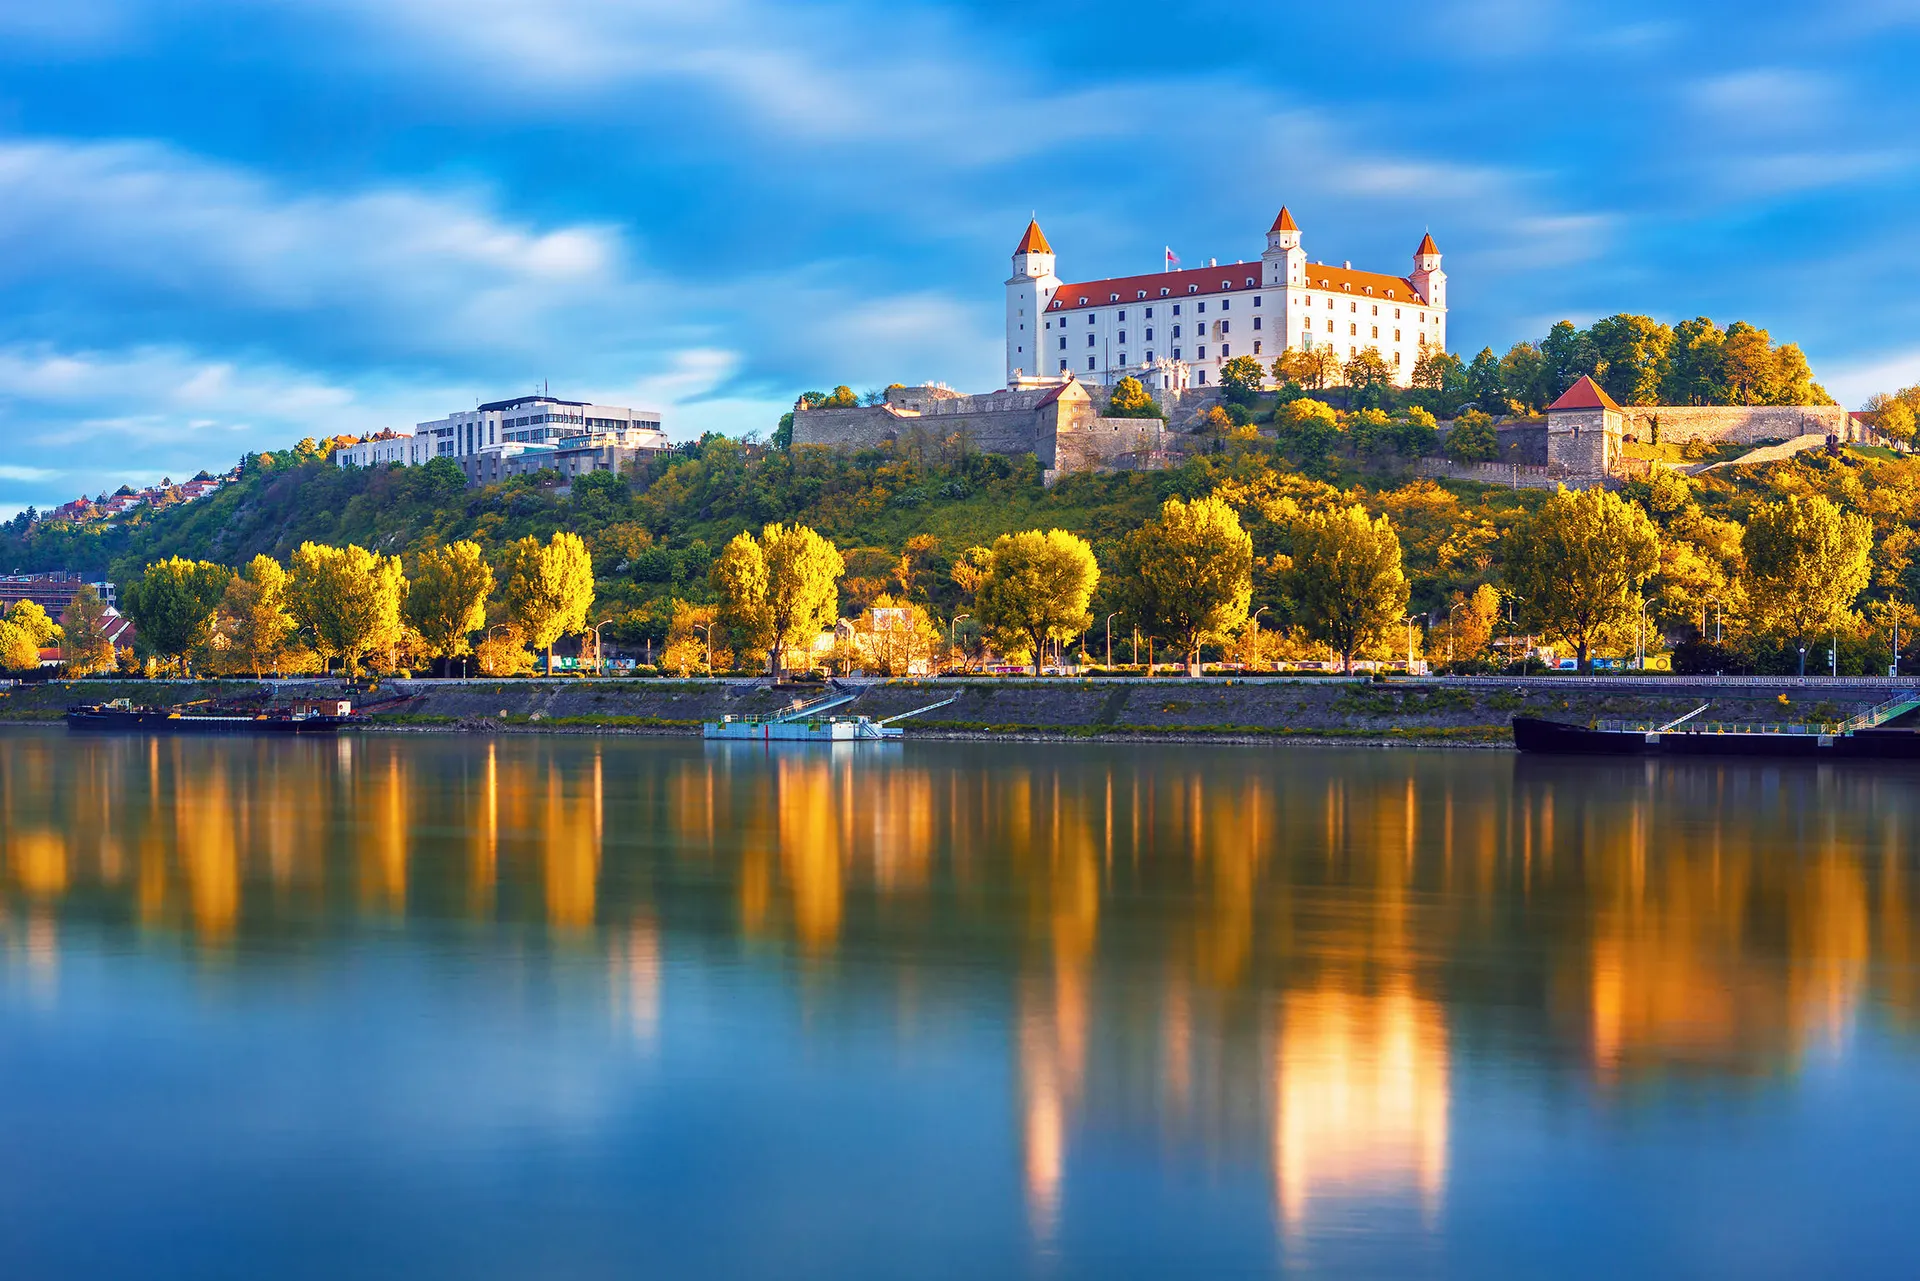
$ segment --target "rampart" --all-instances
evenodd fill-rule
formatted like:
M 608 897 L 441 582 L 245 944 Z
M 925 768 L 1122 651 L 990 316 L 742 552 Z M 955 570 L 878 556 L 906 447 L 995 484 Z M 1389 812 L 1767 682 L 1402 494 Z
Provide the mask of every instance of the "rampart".
M 1682 443 L 1697 440 L 1713 443 L 1750 444 L 1790 439 L 1809 434 L 1832 435 L 1849 442 L 1859 435 L 1846 409 L 1838 405 L 1815 406 L 1622 406 L 1619 411 L 1622 431 L 1646 443 Z

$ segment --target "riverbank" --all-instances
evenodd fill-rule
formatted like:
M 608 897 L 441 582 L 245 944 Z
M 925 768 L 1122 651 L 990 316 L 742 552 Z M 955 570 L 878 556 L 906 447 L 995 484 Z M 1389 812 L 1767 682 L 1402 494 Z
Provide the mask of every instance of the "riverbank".
M 1382 685 L 1337 678 L 1274 679 L 1034 680 L 1023 679 L 901 680 L 842 686 L 859 697 L 841 711 L 883 718 L 952 697 L 957 701 L 909 722 L 910 737 L 1030 741 L 1215 742 L 1487 747 L 1507 744 L 1513 715 L 1528 714 L 1581 723 L 1604 718 L 1671 720 L 1709 702 L 1715 720 L 1759 724 L 1843 719 L 1885 700 L 1886 688 L 1860 683 L 1658 678 L 1537 678 L 1399 681 Z M 352 697 L 371 714 L 375 729 L 406 731 L 697 734 L 703 721 L 773 713 L 820 691 L 771 686 L 763 680 L 556 679 L 387 681 L 372 695 L 349 695 L 340 681 L 74 681 L 18 686 L 0 692 L 0 722 L 57 722 L 68 704 L 124 697 L 147 704 L 246 698 L 283 704 L 299 697 Z

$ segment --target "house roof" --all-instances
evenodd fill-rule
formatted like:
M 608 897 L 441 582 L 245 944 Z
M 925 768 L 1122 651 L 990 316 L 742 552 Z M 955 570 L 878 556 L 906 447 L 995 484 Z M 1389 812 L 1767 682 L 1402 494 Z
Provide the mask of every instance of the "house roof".
M 1602 388 L 1587 375 L 1583 375 L 1548 407 L 1548 411 L 1565 410 L 1603 409 L 1616 411 L 1620 408 Z
M 1103 306 L 1178 300 L 1190 294 L 1207 295 L 1264 288 L 1283 288 L 1263 285 L 1263 264 L 1253 261 L 1060 285 L 1046 309 L 1049 314 Z M 1304 287 L 1378 300 L 1425 304 L 1417 289 L 1408 278 L 1312 263 L 1307 265 Z
M 1054 252 L 1035 219 L 1030 221 L 1014 252 L 1016 254 L 1044 253 L 1050 254 Z
M 1283 206 L 1270 229 L 1270 233 L 1281 232 L 1294 232 L 1300 229 L 1287 208 Z

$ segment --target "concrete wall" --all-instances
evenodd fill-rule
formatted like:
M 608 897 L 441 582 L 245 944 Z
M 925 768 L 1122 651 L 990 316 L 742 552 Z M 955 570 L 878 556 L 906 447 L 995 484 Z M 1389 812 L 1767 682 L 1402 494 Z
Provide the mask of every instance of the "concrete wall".
M 1626 406 L 1621 408 L 1622 431 L 1644 442 L 1654 442 L 1656 419 L 1658 426 L 1658 443 L 1683 443 L 1694 439 L 1718 443 L 1757 444 L 1764 441 L 1789 439 L 1806 434 L 1834 435 L 1849 441 L 1857 434 L 1845 409 L 1837 406 Z

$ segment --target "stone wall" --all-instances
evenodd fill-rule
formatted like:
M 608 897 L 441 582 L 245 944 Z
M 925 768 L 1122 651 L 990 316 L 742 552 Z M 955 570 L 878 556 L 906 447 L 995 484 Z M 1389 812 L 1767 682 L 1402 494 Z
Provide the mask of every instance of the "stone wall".
M 1562 486 L 1575 491 L 1607 482 L 1605 477 L 1557 475 L 1550 467 L 1537 465 L 1518 465 L 1498 462 L 1460 463 L 1444 458 L 1420 458 L 1417 468 L 1418 474 L 1435 479 L 1449 479 L 1515 488 L 1550 489 Z
M 1555 475 L 1562 477 L 1606 476 L 1610 473 L 1619 444 L 1618 419 L 1609 410 L 1596 409 L 1562 410 L 1549 415 L 1547 434 L 1548 469 Z
M 1159 419 L 1099 418 L 1064 426 L 1054 437 L 1054 457 L 1045 478 L 1049 484 L 1061 474 L 1077 472 L 1094 472 L 1156 469 L 1165 465 L 1165 430 Z
M 1622 406 L 1620 413 L 1623 433 L 1654 444 L 1657 421 L 1657 443 L 1678 444 L 1693 440 L 1721 443 L 1752 444 L 1790 439 L 1807 434 L 1833 435 L 1848 441 L 1858 435 L 1846 410 L 1839 406 Z

